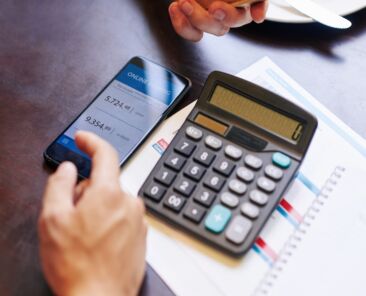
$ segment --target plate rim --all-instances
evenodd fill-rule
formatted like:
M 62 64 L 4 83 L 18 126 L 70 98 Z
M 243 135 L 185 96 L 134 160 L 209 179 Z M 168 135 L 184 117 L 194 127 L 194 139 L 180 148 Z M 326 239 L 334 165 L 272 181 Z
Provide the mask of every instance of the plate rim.
M 292 18 L 284 19 L 272 16 L 271 17 L 270 11 L 271 11 L 270 7 L 269 8 L 269 9 L 266 16 L 266 21 L 269 21 L 281 23 L 305 24 L 310 23 L 315 23 L 316 21 L 311 18 L 307 16 L 301 16 L 301 17 L 291 14 Z M 356 6 L 341 13 L 340 15 L 342 16 L 346 16 L 351 14 L 362 10 L 366 8 L 366 2 L 363 6 L 358 5 L 356 8 Z M 274 4 L 270 2 L 269 6 L 271 6 L 275 5 Z M 290 15 L 290 13 L 286 13 L 286 15 Z

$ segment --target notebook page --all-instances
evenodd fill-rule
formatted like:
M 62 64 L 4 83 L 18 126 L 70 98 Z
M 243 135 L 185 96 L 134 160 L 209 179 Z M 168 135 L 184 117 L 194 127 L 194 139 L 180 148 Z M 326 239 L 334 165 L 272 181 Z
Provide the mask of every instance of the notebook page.
M 366 263 L 366 195 L 365 185 L 366 177 L 366 170 L 347 168 L 344 172 L 338 169 L 329 180 L 323 189 L 318 201 L 314 203 L 312 207 L 308 212 L 303 223 L 288 242 L 282 252 L 277 264 L 267 276 L 257 294 L 262 295 L 353 295 L 365 295 L 366 284 L 364 270 Z

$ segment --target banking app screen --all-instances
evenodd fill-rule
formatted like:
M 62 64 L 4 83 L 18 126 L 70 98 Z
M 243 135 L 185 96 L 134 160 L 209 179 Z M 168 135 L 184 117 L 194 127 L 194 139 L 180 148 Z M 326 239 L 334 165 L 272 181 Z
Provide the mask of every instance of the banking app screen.
M 126 68 L 120 72 L 116 78 L 98 97 L 62 136 L 58 138 L 57 143 L 63 145 L 86 158 L 88 158 L 84 153 L 77 148 L 74 139 L 75 132 L 79 130 L 90 131 L 100 136 L 109 142 L 118 150 L 120 161 L 123 161 L 140 141 L 151 129 L 161 117 L 163 113 L 184 88 L 184 84 L 169 72 L 163 71 L 154 65 L 150 66 L 148 65 L 143 69 L 133 64 L 128 64 Z

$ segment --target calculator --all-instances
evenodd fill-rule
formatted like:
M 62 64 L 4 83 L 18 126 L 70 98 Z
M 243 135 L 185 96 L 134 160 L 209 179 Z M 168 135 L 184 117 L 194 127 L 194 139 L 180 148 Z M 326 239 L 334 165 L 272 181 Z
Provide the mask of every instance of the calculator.
M 234 76 L 220 72 L 212 72 L 208 78 L 196 105 L 140 189 L 139 194 L 143 199 L 148 210 L 171 224 L 232 256 L 241 256 L 250 249 L 256 238 L 292 181 L 307 151 L 317 127 L 317 119 L 306 111 L 288 100 L 254 84 Z

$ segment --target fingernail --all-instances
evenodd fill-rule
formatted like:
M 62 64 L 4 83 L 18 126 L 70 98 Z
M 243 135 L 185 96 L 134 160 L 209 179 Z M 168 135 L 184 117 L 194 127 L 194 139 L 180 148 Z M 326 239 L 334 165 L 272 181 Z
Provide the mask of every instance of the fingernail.
M 220 9 L 219 9 L 215 11 L 214 10 L 213 16 L 216 20 L 221 21 L 223 21 L 225 19 L 226 15 L 224 11 Z
M 185 15 L 190 16 L 193 12 L 193 7 L 190 2 L 186 1 L 184 1 L 181 6 L 181 8 L 182 10 Z
M 174 18 L 176 17 L 176 7 L 172 5 L 172 6 L 169 7 L 169 12 L 171 17 Z
M 59 166 L 57 170 L 57 174 L 63 176 L 67 176 L 74 173 L 76 168 L 75 169 L 75 165 L 71 162 L 68 161 L 64 162 Z

